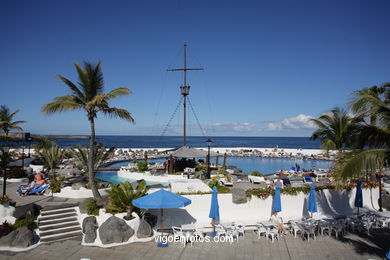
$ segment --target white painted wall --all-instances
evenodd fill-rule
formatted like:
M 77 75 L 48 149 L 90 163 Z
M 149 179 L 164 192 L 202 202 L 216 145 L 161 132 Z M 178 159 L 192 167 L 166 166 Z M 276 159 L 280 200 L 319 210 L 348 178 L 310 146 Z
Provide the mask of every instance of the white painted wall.
M 232 203 L 232 194 L 219 194 L 218 199 L 220 210 L 220 223 L 228 223 L 232 221 L 239 222 L 246 224 L 256 224 L 257 221 L 266 220 L 270 219 L 273 198 L 271 196 L 264 200 L 254 197 L 245 204 L 236 204 Z M 175 209 L 164 209 L 164 227 L 177 226 L 193 222 L 198 227 L 210 226 L 211 219 L 208 218 L 211 202 L 211 194 L 203 195 L 189 195 L 183 196 L 191 199 L 192 203 L 185 208 Z M 354 202 L 356 190 L 354 189 L 349 192 L 345 191 L 326 190 L 317 193 L 317 204 L 318 212 L 314 214 L 314 218 L 321 218 L 330 217 L 338 215 L 349 215 L 353 214 L 354 208 Z M 282 195 L 282 210 L 279 214 L 285 222 L 292 219 L 299 219 L 305 216 L 310 216 L 307 211 L 308 195 L 301 193 L 296 196 Z M 363 189 L 363 206 L 367 209 L 372 209 L 370 191 L 369 189 Z M 375 209 L 378 209 L 378 188 L 372 190 L 372 201 Z M 158 216 L 158 228 L 160 224 L 160 210 L 150 210 L 151 213 Z

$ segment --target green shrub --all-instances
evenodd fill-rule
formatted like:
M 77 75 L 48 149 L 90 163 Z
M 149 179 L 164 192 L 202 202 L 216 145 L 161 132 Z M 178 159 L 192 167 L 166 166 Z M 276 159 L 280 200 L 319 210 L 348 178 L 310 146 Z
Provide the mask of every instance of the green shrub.
M 222 168 L 221 167 L 218 171 L 218 174 L 221 175 L 225 175 L 225 170 Z
M 221 193 L 228 193 L 232 190 L 230 188 L 223 185 L 219 184 L 218 179 L 218 177 L 216 176 L 212 178 L 209 183 L 209 186 L 212 190 L 215 185 L 216 187 L 218 192 Z
M 97 200 L 92 198 L 87 201 L 86 211 L 88 215 L 92 215 L 99 216 L 99 211 L 100 207 L 97 204 Z
M 130 216 L 126 215 L 122 218 L 127 221 L 131 220 L 135 218 L 134 216 Z
M 201 164 L 202 165 L 198 165 L 195 167 L 196 171 L 201 171 L 206 172 L 207 171 L 207 167 L 205 165 Z
M 61 190 L 62 185 L 62 181 L 60 179 L 55 178 L 51 180 L 50 181 L 50 187 L 52 192 L 55 193 L 59 193 Z
M 222 185 L 218 185 L 220 186 L 217 186 L 218 193 L 230 193 L 231 191 L 232 190 L 228 187 Z
M 14 224 L 14 228 L 25 227 L 26 227 L 31 230 L 33 230 L 37 228 L 37 224 L 34 222 L 34 218 L 30 212 L 26 212 L 28 213 L 22 218 L 17 219 Z
M 0 204 L 3 205 L 8 203 L 12 201 L 7 195 L 3 195 L 5 196 L 0 196 Z
M 254 171 L 249 175 L 255 176 L 259 176 L 260 177 L 265 176 L 263 174 L 258 171 Z
M 270 187 L 266 188 L 258 188 L 250 189 L 246 191 L 247 197 L 255 196 L 264 199 L 268 198 L 268 196 L 273 196 L 274 194 L 274 189 Z M 320 186 L 316 186 L 315 188 L 317 192 L 320 191 L 328 189 L 329 190 L 342 190 L 351 191 L 357 185 L 354 183 L 348 183 L 350 184 L 329 185 Z M 281 190 L 281 194 L 293 195 L 294 196 L 298 195 L 300 193 L 309 194 L 310 192 L 310 186 L 306 185 L 308 186 L 300 187 L 286 187 L 282 189 Z M 378 186 L 378 182 L 363 182 L 363 188 L 374 188 Z
M 133 200 L 141 197 L 145 195 L 148 190 L 147 185 L 146 187 L 146 182 L 142 181 L 138 185 L 135 191 L 130 182 L 121 183 L 118 185 L 111 184 L 111 190 L 106 190 L 109 195 L 109 200 L 112 204 L 106 208 L 106 212 L 115 214 L 116 213 L 126 212 L 128 217 L 131 217 L 131 213 L 134 211 L 139 213 L 139 209 L 132 204 Z
M 138 162 L 135 158 L 132 162 L 132 163 L 137 164 L 138 164 Z
M 140 161 L 142 162 L 138 162 L 137 166 L 138 164 L 138 167 L 139 171 L 143 172 L 148 170 L 148 162 L 144 161 Z

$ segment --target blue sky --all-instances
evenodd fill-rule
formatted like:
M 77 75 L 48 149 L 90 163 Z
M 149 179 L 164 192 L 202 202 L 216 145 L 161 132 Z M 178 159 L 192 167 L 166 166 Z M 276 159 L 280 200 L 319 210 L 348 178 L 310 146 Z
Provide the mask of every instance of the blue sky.
M 124 86 L 132 89 L 133 95 L 115 100 L 112 105 L 128 109 L 136 120 L 135 126 L 123 121 L 99 116 L 96 123 L 97 134 L 132 135 L 160 135 L 174 110 L 180 97 L 181 73 L 166 71 L 167 67 L 182 66 L 182 47 L 184 40 L 189 42 L 189 66 L 204 66 L 204 72 L 191 72 L 188 77 L 191 88 L 190 100 L 207 135 L 274 136 L 309 136 L 312 131 L 308 118 L 317 116 L 336 106 L 344 106 L 353 91 L 390 80 L 390 36 L 389 1 L 128 1 L 0 1 L 0 104 L 7 104 L 12 110 L 20 109 L 17 119 L 27 120 L 24 129 L 33 133 L 48 134 L 89 134 L 89 126 L 83 112 L 71 112 L 45 116 L 40 111 L 41 106 L 57 96 L 68 94 L 68 89 L 54 76 L 59 73 L 74 81 L 78 80 L 72 63 L 87 61 L 102 61 L 106 90 Z M 167 130 L 167 135 L 181 135 L 182 109 Z M 189 134 L 200 135 L 195 117 L 189 113 Z

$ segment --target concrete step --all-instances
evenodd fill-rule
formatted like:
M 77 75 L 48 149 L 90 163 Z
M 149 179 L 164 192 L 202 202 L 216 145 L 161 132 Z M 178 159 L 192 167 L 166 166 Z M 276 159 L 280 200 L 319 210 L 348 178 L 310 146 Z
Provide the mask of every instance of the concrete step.
M 39 219 L 43 219 L 43 220 L 59 218 L 65 217 L 70 215 L 70 214 L 74 215 L 78 215 L 77 214 L 75 210 L 71 211 L 63 212 L 56 213 L 54 212 L 50 212 L 50 214 L 47 214 L 43 216 L 41 212 L 41 216 L 40 214 Z
M 69 227 L 68 227 L 56 229 L 51 230 L 42 232 L 40 230 L 40 237 L 42 238 L 53 235 L 59 235 L 71 232 L 80 231 L 81 231 L 81 229 L 79 225 L 75 225 L 77 226 Z
M 65 240 L 76 240 L 81 241 L 82 239 L 82 232 L 80 231 L 74 231 L 76 232 L 71 232 L 59 234 L 49 236 L 41 237 L 41 239 L 40 239 L 42 243 L 48 243 L 60 241 Z
M 41 216 L 48 216 L 52 215 L 68 213 L 75 212 L 75 208 L 73 207 L 69 208 L 58 209 L 50 210 L 41 210 Z
M 77 207 L 80 204 L 78 203 L 68 203 L 62 202 L 64 203 L 52 203 L 54 204 L 44 206 L 42 210 L 45 211 L 60 209 L 71 208 Z
M 46 225 L 40 225 L 39 228 L 40 232 L 53 230 L 58 229 L 70 227 L 76 226 L 80 227 L 80 225 L 78 221 L 68 221 L 70 222 L 61 223 Z
M 52 220 L 43 220 L 45 221 L 38 220 L 38 224 L 39 226 L 43 226 L 55 224 L 64 223 L 69 222 L 78 221 L 78 220 L 77 216 L 73 216 L 64 218 L 59 218 Z
M 58 214 L 47 216 L 40 216 L 38 219 L 38 221 L 55 220 L 59 218 L 63 218 L 77 216 L 76 213 L 77 212 L 69 212 L 71 213 Z

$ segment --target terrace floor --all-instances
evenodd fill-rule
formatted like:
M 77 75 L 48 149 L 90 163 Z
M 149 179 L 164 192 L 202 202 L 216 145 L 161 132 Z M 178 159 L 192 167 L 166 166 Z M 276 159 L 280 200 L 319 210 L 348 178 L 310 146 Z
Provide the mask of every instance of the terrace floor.
M 273 243 L 263 237 L 259 239 L 254 231 L 247 231 L 245 238 L 241 238 L 231 244 L 226 242 L 202 243 L 198 242 L 184 247 L 179 243 L 170 243 L 168 248 L 157 248 L 155 242 L 140 242 L 106 249 L 95 247 L 82 246 L 79 241 L 71 240 L 40 245 L 36 248 L 26 252 L 15 253 L 11 252 L 0 252 L 0 259 L 26 259 L 33 260 L 56 259 L 54 260 L 87 258 L 91 259 L 157 259 L 202 259 L 206 258 L 213 259 L 312 259 L 383 259 L 390 246 L 390 229 L 375 229 L 370 236 L 363 234 L 354 234 L 348 233 L 342 238 L 337 239 L 329 236 L 320 236 L 309 242 L 299 236 L 295 238 L 291 235 L 282 236 L 280 240 Z M 57 202 L 76 202 L 75 200 L 54 198 L 43 196 L 33 196 L 21 197 L 15 194 L 16 188 L 20 184 L 9 184 L 6 191 L 18 206 L 34 202 L 42 206 Z
M 149 259 L 186 259 L 188 260 L 197 259 L 298 259 L 302 260 L 307 259 L 383 259 L 385 252 L 384 248 L 386 243 L 389 247 L 389 230 L 379 232 L 377 230 L 375 236 L 371 237 L 348 234 L 343 238 L 338 240 L 333 237 L 326 236 L 318 237 L 314 240 L 308 242 L 300 237 L 295 238 L 291 235 L 284 236 L 280 240 L 273 243 L 263 237 L 259 240 L 253 231 L 249 231 L 244 238 L 240 237 L 238 242 L 228 243 L 219 242 L 211 243 L 194 243 L 193 247 L 189 244 L 184 247 L 179 243 L 170 243 L 168 248 L 158 248 L 154 242 L 135 243 L 106 249 L 95 247 L 87 247 L 80 245 L 80 242 L 70 240 L 41 245 L 34 249 L 27 252 L 16 253 L 10 252 L 0 252 L 0 259 L 26 259 L 33 260 L 54 259 L 58 260 L 65 259 L 80 259 L 84 258 L 95 259 L 140 259 L 144 260 Z

